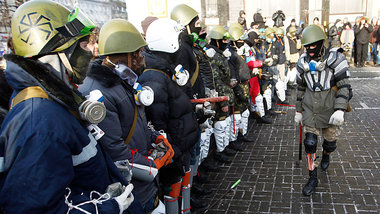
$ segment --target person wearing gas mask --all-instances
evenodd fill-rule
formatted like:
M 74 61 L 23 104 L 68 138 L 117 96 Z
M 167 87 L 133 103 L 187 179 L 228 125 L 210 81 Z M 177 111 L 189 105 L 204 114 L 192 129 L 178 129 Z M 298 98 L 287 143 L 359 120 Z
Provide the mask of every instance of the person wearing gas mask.
M 148 46 L 144 54 L 146 62 L 146 68 L 138 80 L 144 87 L 149 86 L 154 92 L 154 102 L 145 108 L 147 117 L 156 130 L 163 130 L 166 134 L 169 141 L 175 153 L 172 163 L 160 169 L 160 182 L 162 186 L 165 201 L 166 213 L 176 213 L 180 210 L 184 213 L 190 213 L 190 199 L 191 177 L 190 163 L 191 153 L 200 136 L 199 126 L 191 104 L 189 98 L 181 88 L 185 87 L 190 77 L 189 72 L 183 68 L 182 64 L 175 64 L 181 55 L 179 37 L 184 27 L 170 19 L 158 19 L 151 23 L 146 32 L 146 39 Z M 182 193 L 180 205 L 178 199 Z
M 101 132 L 89 132 L 99 127 L 95 126 L 104 119 L 105 111 L 101 91 L 93 91 L 88 97 L 83 97 L 76 89 L 75 84 L 80 84 L 85 76 L 92 55 L 87 46 L 87 37 L 95 26 L 78 8 L 71 12 L 56 2 L 35 0 L 22 4 L 14 13 L 11 25 L 14 54 L 5 55 L 7 62 L 6 77 L 9 84 L 14 90 L 9 112 L 4 120 L 0 135 L 0 209 L 5 213 L 28 213 L 39 212 L 62 213 L 72 212 L 103 213 L 142 213 L 142 207 L 132 193 L 133 185 L 128 183 L 95 139 L 100 137 Z
M 288 64 L 285 52 L 284 34 L 284 30 L 281 28 L 274 28 L 275 34 L 275 45 L 278 49 L 279 56 L 278 57 L 277 69 L 279 74 L 278 81 L 275 86 L 276 88 L 277 96 L 279 97 L 280 103 L 285 104 L 289 104 L 286 100 L 287 82 L 286 73 L 287 69 L 286 68 Z
M 210 40 L 209 45 L 206 46 L 206 54 L 210 59 L 211 66 L 215 83 L 215 89 L 219 96 L 228 96 L 230 100 L 216 103 L 216 114 L 214 118 L 214 127 L 213 131 L 216 144 L 216 151 L 213 158 L 222 163 L 230 163 L 232 162 L 228 156 L 232 156 L 236 154 L 236 150 L 242 150 L 241 145 L 236 142 L 232 143 L 229 142 L 230 134 L 230 126 L 232 122 L 231 118 L 232 108 L 234 104 L 235 97 L 233 89 L 237 84 L 237 80 L 231 77 L 231 71 L 229 65 L 228 58 L 231 57 L 231 52 L 227 49 L 227 42 L 226 38 L 229 36 L 226 30 L 221 26 L 219 25 L 212 28 L 208 36 Z
M 286 78 L 288 87 L 292 87 L 295 88 L 292 86 L 296 85 L 296 78 L 297 72 L 296 67 L 300 54 L 299 54 L 301 47 L 302 47 L 301 42 L 298 38 L 297 40 L 296 31 L 297 31 L 296 27 L 293 26 L 289 28 L 288 32 L 284 38 L 285 51 L 287 62 L 288 60 L 289 67 Z
M 244 10 L 240 10 L 239 13 L 238 22 L 242 27 L 244 31 L 245 31 L 249 30 L 247 28 L 246 18 L 246 14 Z
M 197 12 L 191 7 L 185 4 L 179 4 L 171 10 L 170 17 L 172 19 L 185 27 L 180 36 L 181 47 L 180 52 L 181 57 L 178 57 L 176 64 L 181 64 L 185 70 L 189 72 L 190 77 L 185 87 L 181 87 L 191 99 L 205 98 L 205 88 L 200 70 L 204 70 L 210 67 L 203 62 L 200 62 L 201 59 L 195 54 L 196 41 L 205 44 L 205 39 L 206 34 L 202 34 L 200 33 L 202 29 L 201 22 Z M 215 114 L 208 111 L 209 103 L 204 104 L 198 104 L 194 105 L 194 110 L 197 116 L 200 125 L 208 122 L 208 118 L 212 117 Z M 199 163 L 201 139 L 198 139 L 191 156 L 191 170 L 192 172 L 191 177 L 197 176 L 197 170 Z M 192 205 L 193 208 L 206 208 L 204 201 L 197 200 L 193 196 Z M 200 174 L 205 178 L 208 176 L 204 174 Z M 202 68 L 201 66 L 207 66 Z
M 231 52 L 231 56 L 228 61 L 231 71 L 234 71 L 237 81 L 237 86 L 233 88 L 235 95 L 235 104 L 233 112 L 232 123 L 230 134 L 230 141 L 248 142 L 250 141 L 246 135 L 248 130 L 249 106 L 249 95 L 248 81 L 251 77 L 251 72 L 243 57 L 237 53 L 239 49 L 244 42 L 240 39 L 243 35 L 244 32 L 243 29 L 239 23 L 234 23 L 229 26 L 230 42 L 227 48 Z
M 285 21 L 286 17 L 282 10 L 280 10 L 276 11 L 272 16 L 272 20 L 274 21 L 274 27 L 282 27 L 284 26 L 283 22 Z
M 286 97 L 285 96 L 285 90 L 283 82 L 279 80 L 279 72 L 277 68 L 277 65 L 279 61 L 281 47 L 278 47 L 278 44 L 276 43 L 275 32 L 273 28 L 268 27 L 265 31 L 265 35 L 266 39 L 264 43 L 265 51 L 265 55 L 264 66 L 266 69 L 267 74 L 271 76 L 269 81 L 265 82 L 271 89 L 272 93 L 269 95 L 264 93 L 264 97 L 266 101 L 267 105 L 267 114 L 276 114 L 272 112 L 273 106 L 268 100 L 274 100 L 276 94 L 280 102 L 284 102 Z
M 266 115 L 266 107 L 270 106 L 271 102 L 271 99 L 268 99 L 268 103 L 266 103 L 267 98 L 264 101 L 264 95 L 269 98 L 271 98 L 271 90 L 268 85 L 264 83 L 270 80 L 270 76 L 263 73 L 263 69 L 267 68 L 263 66 L 263 62 L 265 59 L 265 51 L 264 42 L 255 31 L 250 31 L 244 41 L 247 51 L 245 51 L 246 57 L 246 62 L 249 68 L 252 72 L 252 77 L 249 81 L 249 100 L 252 118 L 257 120 L 258 123 L 271 124 L 272 122 Z
M 329 28 L 328 34 L 329 40 L 329 48 L 336 47 L 340 47 L 340 38 L 339 40 L 342 30 L 342 21 L 339 19 L 337 19 L 333 26 Z
M 100 30 L 99 39 L 99 53 L 103 58 L 94 61 L 91 65 L 90 69 L 84 82 L 79 88 L 82 93 L 86 95 L 91 91 L 97 89 L 103 93 L 104 101 L 107 111 L 105 119 L 98 126 L 106 133 L 99 141 L 105 150 L 118 165 L 123 161 L 128 160 L 128 165 L 130 164 L 133 170 L 137 170 L 136 165 L 141 165 L 149 168 L 146 177 L 140 177 L 138 172 L 132 173 L 133 177 L 132 182 L 135 188 L 135 193 L 140 200 L 146 213 L 152 211 L 158 204 L 157 186 L 154 179 L 150 177 L 151 173 L 150 168 L 154 168 L 158 169 L 170 163 L 174 153 L 168 140 L 158 132 L 150 129 L 147 123 L 144 107 L 149 106 L 153 103 L 154 97 L 154 91 L 148 86 L 142 87 L 137 80 L 143 69 L 144 58 L 141 54 L 142 48 L 147 45 L 137 29 L 128 21 L 121 19 L 113 19 L 104 24 Z M 162 154 L 158 155 L 151 151 L 158 150 L 151 146 L 162 143 L 163 149 Z
M 290 21 L 292 22 L 290 23 L 288 27 L 287 25 L 286 32 L 286 33 L 290 33 L 289 32 L 290 27 L 293 27 L 298 28 L 297 24 L 296 26 L 296 20 L 294 18 Z
M 311 25 L 304 29 L 302 37 L 302 43 L 306 49 L 306 53 L 302 54 L 297 65 L 297 85 L 298 83 L 295 120 L 296 124 L 303 124 L 305 135 L 304 143 L 307 156 L 307 162 L 310 178 L 303 188 L 302 192 L 305 196 L 309 196 L 314 193 L 318 184 L 317 173 L 317 168 L 315 164 L 318 140 L 318 136 L 322 134 L 323 138 L 323 146 L 322 158 L 320 165 L 321 169 L 325 171 L 328 169 L 330 162 L 330 155 L 337 147 L 336 143 L 341 131 L 341 126 L 344 122 L 344 112 L 348 110 L 348 101 L 352 96 L 351 87 L 348 79 L 349 77 L 348 64 L 343 54 L 342 48 L 334 48 L 328 51 L 324 45 L 327 38 L 322 29 L 316 25 Z

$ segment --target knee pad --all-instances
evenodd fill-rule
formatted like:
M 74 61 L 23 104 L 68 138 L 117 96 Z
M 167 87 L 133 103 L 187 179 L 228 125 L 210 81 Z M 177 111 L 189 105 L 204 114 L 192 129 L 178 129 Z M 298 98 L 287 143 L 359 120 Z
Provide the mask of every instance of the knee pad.
M 318 140 L 317 135 L 316 135 L 312 133 L 306 133 L 306 137 L 304 141 L 305 148 L 305 152 L 309 154 L 317 153 L 316 152 L 316 151 Z
M 335 151 L 336 147 L 337 149 L 336 140 L 334 141 L 328 141 L 325 139 L 322 145 L 322 146 L 324 150 L 325 151 L 329 153 Z

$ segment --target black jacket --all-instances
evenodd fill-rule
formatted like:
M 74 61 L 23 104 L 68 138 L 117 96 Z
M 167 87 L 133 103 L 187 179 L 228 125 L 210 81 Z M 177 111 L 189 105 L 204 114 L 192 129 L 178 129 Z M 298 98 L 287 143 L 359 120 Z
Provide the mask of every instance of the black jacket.
M 272 16 L 272 20 L 274 21 L 274 26 L 278 27 L 282 27 L 284 26 L 283 21 L 285 21 L 285 17 L 286 19 L 285 15 L 282 10 L 280 10 L 276 11 Z
M 355 36 L 355 40 L 356 38 L 357 43 L 362 44 L 369 44 L 370 34 L 373 30 L 373 26 L 371 24 L 367 24 L 370 26 L 368 28 L 364 27 L 361 29 L 360 30 L 361 25 L 357 26 L 359 27 L 354 28 Z
M 171 80 L 172 68 L 164 59 L 159 57 L 153 53 L 145 53 L 146 67 L 147 68 L 139 78 L 139 82 L 144 86 L 149 86 L 155 91 L 153 104 L 145 109 L 146 111 L 147 119 L 153 123 L 155 130 L 164 130 L 175 153 L 173 160 L 178 165 L 186 165 L 182 156 L 189 156 L 192 148 L 198 141 L 200 133 L 197 121 L 193 110 L 193 106 L 190 102 L 189 98 L 177 84 Z
M 178 59 L 177 64 L 181 64 L 185 70 L 186 69 L 189 72 L 190 76 L 189 82 L 186 87 L 191 87 L 191 89 L 187 89 L 186 92 L 188 94 L 189 98 L 193 99 L 194 95 L 198 98 L 204 98 L 205 96 L 205 88 L 199 70 L 199 63 L 193 50 L 193 43 L 187 33 L 183 33 L 180 35 L 181 39 L 181 45 L 180 52 L 181 50 L 180 56 Z M 198 76 L 197 77 L 195 82 L 192 86 L 191 84 L 191 79 L 194 75 Z M 198 70 L 196 73 L 197 67 L 198 65 Z
M 116 161 L 128 159 L 130 163 L 135 163 L 155 167 L 154 161 L 146 158 L 148 150 L 152 148 L 151 144 L 154 142 L 158 134 L 148 128 L 145 114 L 144 107 L 138 107 L 138 112 L 136 124 L 132 137 L 128 145 L 123 142 L 127 137 L 132 126 L 134 118 L 135 99 L 132 90 L 127 90 L 122 84 L 122 80 L 107 67 L 102 65 L 102 60 L 96 60 L 92 63 L 86 78 L 83 83 L 78 89 L 86 96 L 91 91 L 97 89 L 101 91 L 104 97 L 104 103 L 106 107 L 106 117 L 98 126 L 106 133 L 99 141 L 104 149 L 111 157 L 113 161 Z M 157 191 L 157 187 L 154 182 L 146 182 L 134 179 L 132 181 L 135 187 L 135 191 L 142 204 L 146 203 L 154 196 Z M 131 151 L 137 151 L 134 155 Z

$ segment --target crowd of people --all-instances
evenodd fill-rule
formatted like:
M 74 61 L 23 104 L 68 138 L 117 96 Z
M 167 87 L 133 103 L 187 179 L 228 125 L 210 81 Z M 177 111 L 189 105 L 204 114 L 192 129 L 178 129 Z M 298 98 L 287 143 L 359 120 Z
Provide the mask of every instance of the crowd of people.
M 13 53 L 5 55 L 6 62 L 5 77 L 9 86 L 2 83 L 1 89 L 8 100 L 2 100 L 2 121 L 0 139 L 0 210 L 9 213 L 45 212 L 50 213 L 187 213 L 206 210 L 208 205 L 202 198 L 213 193 L 211 190 L 202 188 L 202 183 L 208 182 L 207 173 L 220 170 L 220 164 L 230 164 L 232 156 L 243 150 L 244 145 L 252 141 L 248 136 L 248 125 L 253 122 L 271 124 L 271 118 L 276 117 L 276 104 L 288 105 L 287 97 L 292 89 L 298 88 L 295 122 L 304 124 L 306 135 L 305 143 L 310 177 L 303 190 L 303 195 L 311 195 L 317 186 L 315 161 L 318 136 L 321 128 L 324 140 L 321 167 L 327 171 L 330 153 L 334 151 L 348 101 L 352 95 L 348 79 L 348 65 L 341 48 L 335 48 L 337 39 L 331 33 L 330 50 L 323 46 L 327 39 L 322 26 L 299 24 L 293 19 L 288 27 L 284 29 L 285 14 L 280 10 L 273 13 L 274 27 L 268 27 L 259 11 L 254 14 L 254 21 L 248 29 L 242 10 L 238 22 L 225 26 L 215 26 L 208 28 L 200 19 L 197 11 L 185 4 L 178 5 L 171 11 L 170 19 L 148 17 L 141 22 L 142 32 L 125 19 L 111 19 L 99 29 L 80 9 L 70 11 L 58 3 L 36 0 L 25 3 L 16 10 L 12 19 L 12 38 L 8 44 Z M 364 22 L 358 29 L 369 28 Z M 357 46 L 356 53 L 365 48 Z

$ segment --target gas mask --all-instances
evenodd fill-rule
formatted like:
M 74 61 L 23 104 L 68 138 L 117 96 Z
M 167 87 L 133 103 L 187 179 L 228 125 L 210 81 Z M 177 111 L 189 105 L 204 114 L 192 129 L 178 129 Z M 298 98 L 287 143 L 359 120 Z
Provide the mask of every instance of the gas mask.
M 136 91 L 135 95 L 135 100 L 137 105 L 149 106 L 153 103 L 154 99 L 154 91 L 148 86 L 142 86 L 137 82 L 136 82 L 133 87 Z
M 106 57 L 106 61 L 113 65 L 114 67 L 115 68 L 111 71 L 114 73 L 118 76 L 123 80 L 133 79 L 133 80 L 137 79 L 137 75 L 133 72 L 131 68 L 122 63 L 118 63 L 116 64 L 112 62 L 112 61 L 107 58 Z M 134 84 L 134 81 L 130 82 L 127 82 L 131 85 Z
M 180 64 L 175 67 L 175 73 L 172 77 L 172 80 L 176 82 L 179 86 L 185 86 L 189 79 L 189 75 L 188 71 L 183 68 L 181 64 Z
M 102 92 L 99 90 L 93 90 L 86 96 L 86 100 L 81 103 L 78 110 L 79 110 L 80 115 L 83 120 L 87 121 L 92 124 L 97 124 L 103 121 L 106 115 L 106 110 L 105 106 L 103 102 L 104 98 Z
M 317 71 L 323 71 L 325 68 L 325 63 L 323 62 L 318 62 L 314 60 L 311 60 L 308 65 L 308 68 L 311 73 L 312 74 L 316 74 Z

